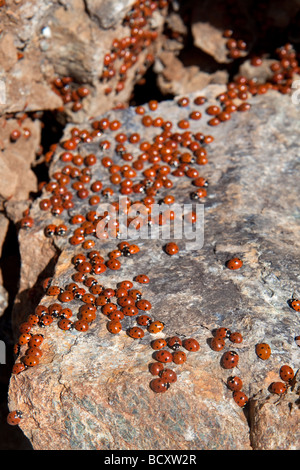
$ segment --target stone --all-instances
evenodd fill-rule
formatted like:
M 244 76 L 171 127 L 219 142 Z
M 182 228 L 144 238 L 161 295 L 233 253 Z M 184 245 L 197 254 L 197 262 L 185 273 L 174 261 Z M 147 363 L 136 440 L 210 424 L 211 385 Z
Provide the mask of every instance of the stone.
M 161 238 L 135 240 L 141 249 L 138 254 L 122 260 L 120 271 L 105 271 L 99 279 L 107 287 L 115 288 L 118 282 L 143 273 L 149 276 L 150 284 L 134 284 L 152 304 L 150 316 L 165 323 L 163 331 L 157 336 L 146 331 L 142 339 L 134 340 L 126 334 L 126 328 L 136 323 L 134 317 L 126 317 L 123 330 L 117 336 L 107 332 L 107 319 L 98 308 L 97 317 L 86 333 L 59 330 L 56 320 L 48 327 L 34 327 L 33 331 L 44 333 L 43 356 L 38 365 L 10 378 L 9 408 L 21 410 L 24 415 L 20 427 L 35 449 L 52 450 L 91 449 L 104 450 L 238 450 L 275 449 L 286 450 L 300 448 L 298 435 L 290 435 L 290 425 L 299 422 L 299 386 L 289 390 L 286 398 L 279 402 L 267 389 L 277 375 L 282 364 L 289 364 L 296 374 L 299 362 L 299 349 L 294 340 L 299 331 L 299 315 L 288 305 L 288 300 L 299 294 L 299 175 L 297 171 L 299 123 L 299 110 L 288 96 L 273 91 L 248 99 L 253 107 L 246 113 L 236 113 L 223 125 L 212 127 L 207 124 L 206 106 L 217 103 L 215 97 L 225 89 L 220 85 L 210 85 L 199 93 L 208 97 L 208 103 L 198 108 L 203 114 L 201 121 L 190 121 L 190 131 L 214 136 L 214 143 L 207 145 L 208 163 L 198 170 L 208 180 L 207 197 L 195 207 L 204 209 L 204 239 L 191 249 L 187 231 L 177 240 L 180 250 L 177 256 L 168 256 L 163 249 L 166 240 Z M 35 222 L 33 228 L 19 236 L 23 254 L 28 246 L 49 244 L 57 253 L 52 284 L 64 288 L 76 271 L 72 262 L 73 254 L 84 251 L 80 245 L 74 248 L 69 243 L 69 236 L 51 240 L 43 238 L 45 225 L 64 223 L 71 229 L 69 221 L 72 214 L 90 210 L 87 200 L 76 199 L 75 210 L 56 218 L 39 210 L 39 199 L 32 205 L 31 214 Z M 165 393 L 155 394 L 149 386 L 152 377 L 147 368 L 154 359 L 150 342 L 157 337 L 166 338 L 176 334 L 182 338 L 193 337 L 201 344 L 198 352 L 187 352 L 187 361 L 182 365 L 171 364 L 179 378 Z M 243 343 L 234 344 L 227 340 L 224 351 L 233 350 L 239 354 L 238 368 L 231 370 L 222 367 L 222 352 L 213 351 L 209 345 L 215 328 L 225 327 L 243 334 Z M 144 140 L 152 140 L 161 130 L 143 127 L 133 108 L 107 113 L 110 120 L 119 119 L 123 124 L 122 131 L 130 133 L 139 132 Z M 114 152 L 114 146 L 102 152 L 98 145 L 103 136 L 87 144 L 80 143 L 80 153 L 97 155 L 98 161 L 92 168 L 93 179 L 100 178 L 105 188 L 109 184 L 109 173 L 100 163 L 102 156 L 111 156 L 116 162 L 123 162 Z M 177 100 L 161 102 L 151 116 L 161 116 L 173 122 L 173 129 L 177 130 L 177 122 L 187 116 L 194 109 L 193 100 L 198 93 L 189 95 L 190 103 L 188 107 L 178 107 Z M 188 179 L 171 176 L 174 186 L 171 190 L 163 190 L 161 195 L 174 194 L 179 204 L 191 204 L 190 193 L 193 189 Z M 227 378 L 234 373 L 243 379 L 243 390 L 250 399 L 244 410 L 236 404 L 226 384 Z M 120 241 L 95 239 L 96 245 L 105 259 Z M 255 354 L 255 344 L 267 341 L 272 351 L 270 359 L 264 362 Z M 50 170 L 51 175 L 65 164 L 60 159 L 63 148 L 58 146 Z M 242 269 L 230 271 L 225 264 L 232 256 L 243 259 Z M 65 305 L 73 309 L 75 320 L 81 301 L 73 300 Z M 43 294 L 38 302 L 48 306 L 57 299 Z M 71 124 L 65 130 L 62 143 L 70 136 Z M 113 139 L 109 132 L 105 132 L 105 139 Z M 273 422 L 277 433 L 268 429 Z M 32 250 L 30 257 L 40 262 Z M 134 155 L 138 155 L 141 149 L 133 148 Z M 34 310 L 23 310 L 24 317 Z M 24 267 L 24 276 L 29 272 L 29 266 Z M 86 121 L 81 128 L 90 126 Z

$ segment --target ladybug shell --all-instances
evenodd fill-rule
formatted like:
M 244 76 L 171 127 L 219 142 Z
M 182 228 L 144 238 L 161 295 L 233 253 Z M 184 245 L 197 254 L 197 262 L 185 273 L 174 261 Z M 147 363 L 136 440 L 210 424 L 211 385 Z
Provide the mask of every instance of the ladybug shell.
M 239 405 L 237 406 L 243 407 L 247 404 L 248 400 L 248 398 L 244 392 L 240 391 L 234 391 L 233 393 L 233 397 L 234 401 Z
M 241 379 L 237 376 L 232 376 L 227 379 L 227 385 L 230 390 L 235 391 L 240 391 L 243 385 L 243 383 Z
M 154 356 L 156 360 L 162 363 L 166 363 L 174 361 L 173 360 L 173 358 L 172 353 L 166 350 L 160 350 L 156 352 Z
M 19 424 L 21 420 L 22 416 L 22 413 L 19 411 L 11 411 L 7 416 L 7 423 L 14 426 Z
M 200 346 L 197 340 L 193 338 L 188 338 L 183 341 L 183 347 L 189 351 L 194 352 L 198 351 L 200 348 Z
M 167 391 L 169 387 L 169 384 L 162 379 L 160 378 L 155 378 L 150 382 L 150 386 L 152 390 L 156 393 L 163 393 Z
M 137 327 L 131 327 L 133 328 L 129 328 L 128 331 L 127 330 L 129 336 L 135 339 L 138 339 L 143 337 L 144 336 L 144 332 L 141 328 Z
M 167 369 L 163 369 L 159 374 L 160 376 L 165 382 L 170 383 L 175 383 L 177 380 L 177 376 L 176 372 L 171 369 L 165 368 Z
M 269 387 L 269 391 L 272 393 L 279 395 L 281 395 L 286 391 L 286 387 L 285 383 L 281 382 L 273 382 Z
M 271 350 L 270 346 L 266 343 L 258 343 L 255 348 L 257 356 L 263 360 L 267 360 L 270 356 L 271 354 Z
M 222 357 L 222 361 L 221 361 L 223 368 L 228 369 L 230 369 L 235 367 L 238 365 L 239 357 L 237 353 L 233 351 L 226 351 Z

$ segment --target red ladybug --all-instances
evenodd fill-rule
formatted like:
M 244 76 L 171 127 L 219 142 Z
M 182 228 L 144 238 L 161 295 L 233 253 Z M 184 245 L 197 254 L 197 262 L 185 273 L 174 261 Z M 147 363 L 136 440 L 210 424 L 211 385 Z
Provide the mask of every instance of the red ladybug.
M 82 332 L 86 332 L 89 328 L 89 324 L 86 320 L 80 319 L 74 322 L 74 328 L 78 331 Z
M 233 398 L 235 402 L 236 402 L 238 406 L 242 408 L 245 407 L 248 402 L 249 399 L 248 399 L 247 395 L 243 392 L 239 390 L 240 391 L 234 391 L 233 394 Z
M 296 311 L 300 311 L 300 300 L 296 299 L 295 299 L 290 302 L 290 306 Z
M 25 355 L 22 359 L 25 366 L 29 367 L 33 367 L 39 364 L 39 358 L 35 356 L 29 356 Z
M 285 365 L 281 366 L 279 373 L 281 379 L 285 382 L 289 382 L 293 379 L 295 374 L 294 373 L 293 369 L 289 366 L 288 365 Z
M 132 327 L 128 329 L 127 332 L 129 336 L 135 339 L 138 339 L 143 338 L 144 334 L 144 330 L 138 327 Z
M 175 255 L 179 252 L 179 248 L 177 244 L 173 242 L 169 242 L 171 243 L 167 243 L 164 248 L 166 253 L 171 256 Z
M 22 412 L 18 410 L 14 410 L 16 411 L 11 411 L 7 416 L 7 423 L 10 425 L 14 426 L 19 424 L 23 416 Z
M 167 342 L 164 339 L 160 338 L 161 339 L 157 339 L 151 342 L 151 345 L 152 349 L 157 350 L 159 350 L 165 348 L 167 346 Z
M 158 333 L 163 330 L 164 326 L 165 326 L 163 322 L 158 321 L 154 321 L 152 322 L 151 322 L 147 329 L 150 333 L 154 334 Z
M 62 289 L 58 286 L 50 286 L 47 290 L 46 294 L 49 296 L 58 296 L 62 291 Z
M 186 353 L 183 351 L 182 351 L 179 350 L 172 353 L 173 362 L 176 364 L 184 364 L 182 363 L 186 362 L 187 356 L 186 358 Z
M 279 382 L 273 382 L 269 387 L 269 391 L 272 393 L 279 395 L 281 395 L 285 393 L 287 388 L 286 387 L 285 383 L 281 382 L 277 381 Z
M 189 351 L 191 352 L 195 352 L 199 350 L 200 348 L 200 346 L 197 340 L 193 338 L 186 338 L 188 339 L 184 339 L 183 343 L 183 347 Z
M 175 336 L 168 338 L 167 343 L 169 348 L 173 349 L 175 351 L 179 349 L 182 345 L 182 341 L 178 336 Z
M 43 335 L 39 334 L 36 334 L 31 337 L 28 343 L 29 347 L 39 347 L 42 343 L 44 340 L 44 339 Z
M 122 311 L 125 316 L 134 316 L 138 315 L 139 311 L 138 308 L 133 305 L 128 305 L 124 307 L 122 307 Z
M 239 358 L 238 354 L 234 351 L 228 351 L 223 354 L 221 362 L 224 369 L 231 369 L 237 366 L 238 364 Z
M 225 342 L 223 338 L 213 337 L 215 338 L 211 338 L 209 342 L 211 349 L 215 351 L 221 351 L 225 346 Z
M 147 311 L 151 310 L 152 306 L 150 302 L 150 301 L 144 299 L 140 299 L 142 300 L 137 301 L 135 305 L 140 310 Z
M 173 358 L 172 353 L 171 353 L 168 351 L 163 349 L 163 350 L 156 351 L 154 358 L 158 361 L 162 363 L 168 363 L 173 361 Z
M 162 393 L 166 392 L 169 388 L 169 383 L 164 381 L 162 378 L 155 378 L 150 382 L 150 386 L 152 390 L 156 393 Z
M 243 383 L 241 379 L 237 376 L 229 376 L 227 380 L 227 384 L 228 388 L 232 391 L 239 391 L 242 389 Z
M 151 324 L 152 320 L 150 316 L 146 315 L 139 315 L 136 320 L 139 325 L 141 326 L 145 326 L 147 327 Z
M 150 280 L 148 276 L 144 274 L 139 274 L 141 275 L 137 275 L 134 280 L 139 283 L 144 284 L 146 284 L 150 282 Z
M 271 354 L 271 350 L 270 346 L 266 343 L 258 343 L 255 348 L 257 356 L 263 360 L 268 360 Z
M 73 325 L 73 322 L 67 319 L 63 318 L 58 322 L 58 327 L 63 330 L 68 330 L 72 329 Z
M 121 268 L 121 264 L 119 260 L 117 259 L 111 259 L 107 261 L 106 264 L 107 267 L 112 270 L 119 270 Z
M 162 369 L 159 374 L 159 375 L 165 382 L 170 383 L 175 383 L 177 380 L 177 376 L 176 372 L 171 369 L 165 368 L 167 369 Z
M 122 329 L 122 325 L 120 321 L 109 321 L 107 324 L 107 328 L 110 333 L 115 334 L 119 334 Z
M 159 375 L 164 369 L 164 368 L 163 364 L 159 362 L 154 362 L 156 363 L 150 363 L 149 366 L 149 370 L 152 375 Z
M 243 262 L 238 258 L 235 257 L 226 262 L 226 267 L 231 270 L 235 270 L 239 269 L 243 266 Z
M 218 328 L 213 332 L 215 338 L 220 338 L 225 339 L 230 337 L 231 332 L 228 328 L 222 327 Z
M 236 343 L 242 343 L 243 339 L 242 335 L 240 335 L 242 334 L 238 332 L 234 332 L 230 334 L 229 339 L 231 342 Z
M 18 375 L 19 373 L 23 372 L 26 368 L 26 366 L 22 363 L 15 363 L 12 368 L 12 374 Z

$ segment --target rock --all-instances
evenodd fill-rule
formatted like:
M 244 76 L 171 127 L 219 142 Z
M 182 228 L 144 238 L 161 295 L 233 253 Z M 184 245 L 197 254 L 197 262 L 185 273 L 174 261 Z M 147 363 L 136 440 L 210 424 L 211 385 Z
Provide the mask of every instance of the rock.
M 300 440 L 291 436 L 289 424 L 299 422 L 299 388 L 290 389 L 280 407 L 268 389 L 283 364 L 289 364 L 296 373 L 299 362 L 299 349 L 293 338 L 299 333 L 299 314 L 289 306 L 288 300 L 299 295 L 299 209 L 297 161 L 298 156 L 299 112 L 289 97 L 273 91 L 250 99 L 253 108 L 246 113 L 234 113 L 229 121 L 217 127 L 208 126 L 207 104 L 217 104 L 215 97 L 225 89 L 221 86 L 211 85 L 200 93 L 208 98 L 208 103 L 198 108 L 202 113 L 201 121 L 189 121 L 189 131 L 213 136 L 215 141 L 207 146 L 208 164 L 197 167 L 201 176 L 208 179 L 207 197 L 195 206 L 199 210 L 198 243 L 192 250 L 187 230 L 178 240 L 179 254 L 169 257 L 162 247 L 173 237 L 134 240 L 141 252 L 129 257 L 121 257 L 121 270 L 107 270 L 98 279 L 106 287 L 114 289 L 121 280 L 133 280 L 137 274 L 147 274 L 151 281 L 147 284 L 133 283 L 152 304 L 151 317 L 166 324 L 159 335 L 144 330 L 144 337 L 134 340 L 126 334 L 127 328 L 136 324 L 135 317 L 125 317 L 121 334 L 111 335 L 107 330 L 107 318 L 98 307 L 97 316 L 85 334 L 76 330 L 64 331 L 58 328 L 56 319 L 48 327 L 34 326 L 31 332 L 44 334 L 40 364 L 10 378 L 9 409 L 24 412 L 20 427 L 36 449 L 205 450 L 296 449 Z M 88 199 L 74 198 L 74 209 L 55 218 L 48 212 L 41 213 L 38 202 L 50 194 L 45 191 L 30 210 L 35 225 L 20 237 L 23 254 L 27 247 L 51 245 L 51 239 L 43 239 L 45 225 L 65 223 L 68 228 L 67 236 L 53 238 L 53 249 L 59 253 L 51 285 L 65 288 L 77 271 L 72 261 L 74 254 L 90 252 L 79 245 L 71 247 L 69 240 L 75 226 L 69 223 L 72 215 L 91 211 Z M 138 131 L 144 141 L 151 141 L 162 130 L 141 125 L 141 117 L 130 108 L 107 113 L 110 122 L 116 119 L 123 123 L 121 130 L 106 131 L 90 143 L 80 143 L 75 152 L 84 155 L 95 154 L 99 160 L 91 168 L 93 181 L 101 178 L 104 187 L 113 186 L 117 198 L 119 189 L 109 181 L 110 172 L 99 161 L 106 155 L 122 166 L 125 161 L 115 153 L 115 135 L 121 131 L 131 135 Z M 166 364 L 177 372 L 177 380 L 165 393 L 157 394 L 148 386 L 153 378 L 148 368 L 155 355 L 149 343 L 157 337 L 166 338 L 173 335 L 196 338 L 200 345 L 200 352 L 186 352 L 187 360 L 183 365 Z M 232 370 L 222 367 L 222 352 L 213 351 L 210 346 L 213 331 L 221 326 L 242 334 L 243 343 L 235 344 L 226 339 L 225 351 L 233 350 L 239 354 L 239 365 Z M 193 110 L 195 94 L 189 95 L 190 103 L 186 108 L 177 104 L 178 98 L 160 103 L 156 111 L 151 111 L 145 103 L 146 114 L 172 121 L 174 132 L 183 132 L 176 124 Z M 190 193 L 195 189 L 189 178 L 168 176 L 174 183 L 173 189 L 163 189 L 158 198 L 173 194 L 179 204 L 191 204 Z M 230 375 L 238 375 L 243 381 L 243 390 L 250 399 L 244 410 L 236 404 L 226 382 Z M 103 240 L 90 236 L 106 261 L 111 250 L 115 249 L 120 240 Z M 268 360 L 259 359 L 254 348 L 260 342 L 269 343 L 272 353 Z M 51 176 L 66 165 L 60 158 L 64 148 L 58 145 L 50 171 Z M 234 256 L 243 260 L 242 268 L 231 272 L 225 263 Z M 82 301 L 75 299 L 62 305 L 72 309 L 74 322 Z M 48 307 L 59 299 L 44 294 L 38 302 Z M 126 147 L 136 157 L 142 150 L 126 142 Z M 99 149 L 100 140 L 111 140 L 111 148 Z M 71 125 L 66 128 L 61 145 L 70 137 Z M 276 432 L 269 438 L 269 423 L 276 423 Z M 202 240 L 201 210 L 204 206 L 204 240 Z M 140 200 L 145 196 L 132 192 L 129 199 Z M 28 255 L 37 262 L 37 252 L 31 251 Z M 23 276 L 29 273 L 27 259 Z M 24 355 L 26 346 L 21 348 L 19 359 Z M 81 127 L 90 129 L 90 123 L 84 122 Z
M 65 105 L 65 119 L 78 122 L 83 121 L 89 117 L 104 112 L 121 103 L 127 102 L 131 95 L 134 86 L 150 64 L 147 57 L 155 51 L 155 34 L 159 35 L 163 27 L 166 8 L 159 8 L 147 17 L 147 21 L 140 29 L 144 35 L 136 44 L 136 50 L 132 45 L 123 48 L 123 52 L 134 55 L 130 64 L 128 58 L 124 61 L 128 64 L 127 76 L 120 74 L 118 70 L 123 63 L 123 58 L 117 58 L 114 65 L 115 71 L 109 82 L 102 77 L 104 68 L 104 56 L 113 52 L 112 42 L 115 38 L 122 39 L 132 37 L 129 24 L 130 14 L 138 4 L 132 0 L 101 1 L 101 2 L 77 0 L 72 2 L 56 0 L 46 3 L 39 0 L 31 0 L 27 2 L 16 2 L 9 7 L 3 6 L 0 11 L 1 24 L 5 32 L 0 39 L 0 113 L 33 112 L 39 110 L 53 110 L 62 109 L 64 102 L 62 98 L 53 88 L 53 80 L 58 77 L 71 77 L 78 88 L 82 83 L 88 87 L 89 95 L 82 103 L 82 107 L 79 112 L 72 109 L 73 102 Z M 124 21 L 128 13 L 128 21 Z

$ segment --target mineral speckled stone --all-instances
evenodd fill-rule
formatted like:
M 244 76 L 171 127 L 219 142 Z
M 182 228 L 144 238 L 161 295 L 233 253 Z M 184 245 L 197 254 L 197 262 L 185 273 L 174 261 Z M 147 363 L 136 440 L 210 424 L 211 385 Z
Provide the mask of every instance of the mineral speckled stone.
M 36 449 L 115 449 L 192 450 L 199 449 L 246 450 L 264 448 L 292 449 L 298 446 L 299 432 L 290 430 L 299 419 L 299 388 L 289 389 L 289 406 L 276 406 L 276 398 L 267 391 L 271 382 L 278 381 L 281 364 L 289 364 L 296 373 L 299 362 L 299 350 L 293 338 L 299 333 L 299 316 L 287 302 L 299 292 L 299 175 L 297 171 L 299 148 L 299 109 L 289 97 L 274 91 L 250 99 L 251 109 L 246 113 L 235 113 L 229 121 L 217 127 L 209 127 L 205 107 L 218 104 L 214 98 L 225 90 L 221 86 L 210 86 L 200 93 L 209 100 L 198 108 L 203 114 L 201 121 L 189 121 L 189 131 L 214 136 L 214 141 L 207 148 L 208 164 L 196 167 L 209 184 L 206 197 L 195 204 L 204 207 L 204 242 L 191 249 L 187 237 L 176 240 L 180 251 L 171 257 L 163 250 L 167 241 L 160 238 L 128 240 L 139 247 L 139 252 L 131 256 L 120 256 L 121 268 L 115 271 L 109 269 L 95 277 L 106 288 L 115 289 L 120 281 L 128 280 L 151 304 L 150 318 L 164 323 L 164 329 L 158 334 L 151 334 L 144 325 L 144 337 L 135 340 L 126 334 L 126 328 L 136 325 L 136 316 L 122 319 L 123 330 L 114 336 L 106 328 L 107 318 L 98 306 L 96 318 L 86 332 L 60 330 L 55 317 L 48 327 L 34 326 L 32 332 L 45 334 L 39 364 L 11 377 L 9 393 L 9 409 L 23 411 L 20 427 Z M 47 224 L 66 224 L 69 233 L 64 237 L 55 236 L 46 242 L 57 248 L 57 259 L 51 285 L 63 288 L 72 282 L 72 276 L 79 272 L 72 260 L 75 254 L 98 250 L 106 262 L 109 254 L 123 240 L 104 240 L 89 236 L 96 244 L 90 249 L 70 245 L 69 240 L 75 228 L 70 222 L 71 216 L 92 210 L 87 199 L 74 198 L 75 207 L 55 217 L 48 211 L 41 211 L 38 203 L 48 195 L 46 189 L 30 210 L 35 225 L 19 235 L 22 247 L 40 245 Z M 105 131 L 90 143 L 80 142 L 75 154 L 96 155 L 97 163 L 91 167 L 92 181 L 101 180 L 104 188 L 111 186 L 109 169 L 101 164 L 102 157 L 109 157 L 119 165 L 127 164 L 114 151 L 116 133 L 138 134 L 142 141 L 152 140 L 162 130 L 141 125 L 141 117 L 133 107 L 94 118 L 120 121 L 122 125 L 118 131 Z M 153 339 L 173 337 L 196 339 L 201 349 L 192 352 L 180 347 L 187 357 L 184 363 L 169 366 L 177 373 L 177 381 L 164 393 L 154 393 L 149 384 L 154 377 L 149 371 L 149 364 L 155 362 L 155 351 L 150 347 Z M 176 126 L 195 109 L 193 93 L 186 107 L 178 106 L 177 99 L 160 103 L 154 112 L 145 104 L 146 114 L 173 122 L 172 132 L 184 132 Z M 159 198 L 172 193 L 179 204 L 191 204 L 190 193 L 193 189 L 190 179 L 169 175 L 174 187 L 159 191 Z M 208 345 L 215 329 L 224 327 L 243 336 L 242 343 L 233 343 L 226 337 L 223 352 L 213 351 Z M 250 399 L 245 409 L 238 406 L 226 384 L 229 376 L 238 375 L 243 383 L 242 391 Z M 55 154 L 50 170 L 51 177 L 65 166 L 60 157 L 64 151 L 63 143 L 70 138 L 73 125 L 69 125 Z M 221 364 L 222 353 L 233 349 L 239 356 L 238 368 L 227 370 Z M 268 361 L 260 361 L 255 352 L 255 345 L 264 342 L 270 345 L 272 353 Z M 73 310 L 73 322 L 83 301 L 75 298 L 63 306 Z M 236 257 L 242 260 L 243 267 L 232 271 L 226 267 L 226 261 Z M 38 303 L 49 306 L 58 300 L 45 294 Z M 133 279 L 141 273 L 149 276 L 149 284 L 139 284 Z M 136 157 L 141 150 L 126 143 L 126 149 Z M 276 412 L 277 419 L 274 428 L 265 417 Z M 134 192 L 128 196 L 134 201 L 146 196 Z M 98 145 L 104 140 L 112 143 L 106 149 Z M 262 445 L 256 436 L 269 435 Z M 84 122 L 79 129 L 90 129 L 90 122 Z M 258 397 L 262 398 L 259 407 L 254 404 Z M 79 287 L 87 287 L 79 281 Z

